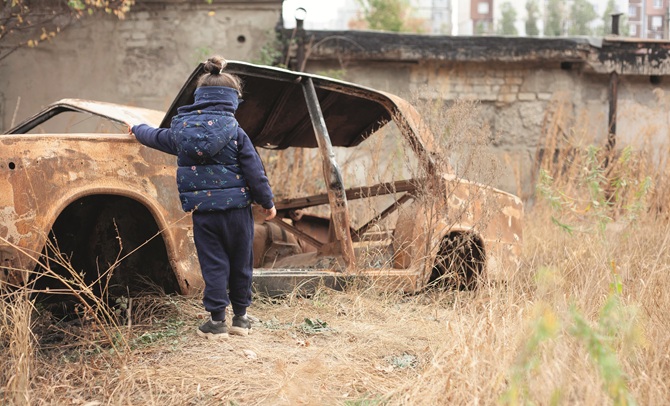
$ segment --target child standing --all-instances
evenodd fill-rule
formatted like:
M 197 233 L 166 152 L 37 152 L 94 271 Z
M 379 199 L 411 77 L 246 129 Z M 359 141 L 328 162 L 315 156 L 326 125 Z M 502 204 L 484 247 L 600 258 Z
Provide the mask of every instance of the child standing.
M 226 307 L 231 303 L 234 315 L 229 334 L 248 335 L 251 326 L 245 311 L 251 303 L 251 292 L 253 257 L 252 251 L 254 228 L 251 206 L 252 201 L 261 205 L 268 221 L 276 216 L 272 192 L 259 156 L 250 140 L 234 117 L 241 93 L 241 81 L 237 76 L 223 72 L 227 61 L 217 56 L 209 59 L 204 66 L 204 73 L 198 80 L 194 103 L 179 108 L 168 129 L 154 128 L 144 124 L 133 126 L 130 130 L 142 144 L 177 156 L 177 183 L 183 210 L 192 213 L 195 244 L 205 286 L 203 304 L 212 317 L 199 327 L 197 333 L 210 339 L 226 338 L 228 334 L 225 318 Z

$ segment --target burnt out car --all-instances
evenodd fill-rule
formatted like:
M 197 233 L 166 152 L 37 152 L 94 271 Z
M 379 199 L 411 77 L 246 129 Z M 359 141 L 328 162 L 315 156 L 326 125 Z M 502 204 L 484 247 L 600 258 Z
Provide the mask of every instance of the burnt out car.
M 441 153 L 434 138 L 415 109 L 400 97 L 330 78 L 239 62 L 229 62 L 226 70 L 243 78 L 244 96 L 236 116 L 263 158 L 276 197 L 277 219 L 256 224 L 254 247 L 254 288 L 261 293 L 276 294 L 321 283 L 338 288 L 345 281 L 358 278 L 372 279 L 384 288 L 415 292 L 438 280 L 469 286 L 480 280 L 503 278 L 505 270 L 515 268 L 521 248 L 523 207 L 519 198 L 506 192 L 460 178 L 439 162 Z M 202 63 L 190 76 L 166 114 L 154 110 L 82 100 L 61 100 L 7 132 L 0 140 L 0 258 L 2 262 L 1 280 L 7 284 L 25 283 L 51 264 L 66 262 L 92 282 L 100 279 L 101 272 L 108 269 L 115 284 L 131 290 L 150 280 L 168 292 L 191 293 L 203 288 L 193 241 L 190 214 L 182 213 L 175 182 L 176 158 L 141 145 L 127 134 L 127 126 L 142 122 L 167 128 L 178 107 L 192 102 L 197 77 L 202 73 Z M 48 126 L 59 119 L 66 129 L 55 132 Z M 73 124 L 92 123 L 87 129 L 75 130 Z M 62 119 L 68 115 L 84 115 L 87 119 Z M 388 144 L 392 135 L 397 137 L 397 144 Z

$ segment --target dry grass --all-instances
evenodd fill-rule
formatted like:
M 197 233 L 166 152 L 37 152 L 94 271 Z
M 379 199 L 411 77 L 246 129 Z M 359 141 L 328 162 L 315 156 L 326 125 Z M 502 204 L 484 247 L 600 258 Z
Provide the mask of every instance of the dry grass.
M 31 331 L 30 315 L 32 314 L 32 304 L 25 292 L 18 292 L 5 298 L 6 305 L 0 305 L 0 341 L 2 350 L 4 354 L 4 360 L 0 365 L 5 373 L 2 380 L 4 397 L 7 402 L 20 405 L 29 404 L 31 397 L 31 379 L 33 374 L 34 352 L 34 338 Z
M 0 303 L 0 348 L 6 355 L 0 358 L 0 404 L 27 404 L 268 405 L 588 404 L 665 404 L 670 398 L 670 317 L 670 224 L 663 214 L 660 197 L 667 196 L 666 166 L 648 165 L 641 150 L 635 159 L 610 168 L 591 188 L 581 181 L 601 168 L 595 165 L 585 174 L 573 169 L 588 167 L 588 154 L 578 154 L 560 146 L 570 140 L 563 128 L 564 106 L 558 103 L 547 118 L 545 150 L 557 150 L 556 159 L 542 160 L 539 166 L 553 177 L 544 190 L 562 198 L 554 206 L 539 198 L 525 218 L 523 264 L 504 285 L 484 286 L 475 292 L 431 290 L 410 297 L 361 283 L 341 292 L 321 288 L 310 298 L 293 295 L 275 300 L 257 297 L 249 313 L 256 318 L 252 336 L 216 342 L 200 339 L 194 331 L 206 316 L 197 297 L 146 296 L 132 299 L 127 316 L 102 334 L 94 328 L 37 319 L 26 295 L 5 296 Z M 630 192 L 600 210 L 580 203 L 596 196 L 606 203 L 611 194 L 611 173 L 633 185 L 650 176 L 655 187 L 645 196 Z M 471 170 L 470 147 L 465 145 L 454 166 Z M 309 158 L 300 156 L 291 162 L 302 171 L 313 171 Z M 54 331 L 65 337 L 54 346 L 48 339 Z M 312 192 L 311 185 L 295 183 L 291 187 Z M 110 338 L 128 344 L 112 347 Z M 269 165 L 289 165 L 282 159 Z M 30 327 L 42 333 L 33 337 Z M 452 128 L 455 138 L 462 129 Z
M 505 286 L 487 287 L 475 293 L 432 291 L 414 296 L 380 292 L 373 287 L 355 286 L 343 293 L 324 289 L 308 299 L 294 296 L 275 301 L 257 298 L 250 314 L 258 318 L 252 336 L 215 342 L 200 339 L 193 331 L 204 318 L 198 298 L 151 296 L 134 299 L 132 318 L 134 327 L 123 334 L 132 348 L 120 354 L 96 343 L 33 352 L 25 316 L 31 312 L 19 306 L 3 309 L 19 312 L 3 332 L 3 343 L 11 343 L 3 360 L 2 403 L 29 404 L 238 404 L 242 405 L 321 404 L 486 404 L 523 402 L 567 404 L 612 404 L 598 361 L 590 356 L 588 342 L 573 332 L 575 311 L 599 333 L 623 371 L 627 390 L 641 404 L 663 404 L 670 396 L 670 359 L 666 351 L 670 344 L 670 280 L 670 224 L 642 220 L 624 230 L 609 230 L 605 241 L 597 235 L 574 237 L 547 227 L 546 213 L 532 212 L 527 220 L 524 266 Z M 612 294 L 613 268 L 620 277 L 620 304 L 607 316 L 614 325 L 612 333 L 598 328 L 605 306 Z M 549 333 L 543 336 L 539 325 L 547 327 Z

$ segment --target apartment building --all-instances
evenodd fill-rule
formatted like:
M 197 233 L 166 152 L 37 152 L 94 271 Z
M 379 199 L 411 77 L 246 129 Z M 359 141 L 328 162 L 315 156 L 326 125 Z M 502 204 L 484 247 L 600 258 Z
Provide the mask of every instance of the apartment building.
M 628 5 L 628 12 L 629 34 L 632 37 L 654 39 L 668 39 L 668 21 L 670 17 L 670 0 L 629 0 Z
M 454 35 L 471 35 L 492 33 L 494 29 L 493 25 L 494 17 L 494 0 L 453 0 L 455 4 L 456 22 L 456 27 Z
M 494 4 L 493 0 L 470 0 L 470 12 L 473 28 L 473 34 L 487 34 L 493 32 L 493 12 Z

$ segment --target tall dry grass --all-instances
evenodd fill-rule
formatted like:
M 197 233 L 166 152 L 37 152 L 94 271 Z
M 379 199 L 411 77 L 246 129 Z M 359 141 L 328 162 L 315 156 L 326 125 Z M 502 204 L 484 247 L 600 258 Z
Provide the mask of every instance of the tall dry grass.
M 34 375 L 33 367 L 35 360 L 35 340 L 31 330 L 33 306 L 25 292 L 16 292 L 16 294 L 5 296 L 0 303 L 0 347 L 3 353 L 3 360 L 0 364 L 3 372 L 0 376 L 0 386 L 5 402 L 18 405 L 29 405 L 31 398 L 31 381 Z
M 4 404 L 299 405 L 573 404 L 666 404 L 670 398 L 670 317 L 670 227 L 661 197 L 667 195 L 666 170 L 647 161 L 648 151 L 638 147 L 617 155 L 606 168 L 602 165 L 605 154 L 595 138 L 592 144 L 580 145 L 568 135 L 577 133 L 574 121 L 567 122 L 568 109 L 558 101 L 547 112 L 544 149 L 554 151 L 538 161 L 546 176 L 538 179 L 540 192 L 525 219 L 522 264 L 503 285 L 483 285 L 476 292 L 433 289 L 411 296 L 385 291 L 371 283 L 354 283 L 342 292 L 320 289 L 307 298 L 296 293 L 280 299 L 256 298 L 251 310 L 254 333 L 246 338 L 233 337 L 220 343 L 198 339 L 193 330 L 206 318 L 197 297 L 147 296 L 135 298 L 128 314 L 132 327 L 116 329 L 128 345 L 113 352 L 104 337 L 91 335 L 90 330 L 61 327 L 66 337 L 59 346 L 46 346 L 29 332 L 38 318 L 27 296 L 4 296 L 0 304 L 0 345 L 7 356 L 0 358 L 0 398 Z
M 670 287 L 668 281 L 670 226 L 641 221 L 630 229 L 609 233 L 607 244 L 596 234 L 578 238 L 550 228 L 533 211 L 528 218 L 523 268 L 504 286 L 485 287 L 476 292 L 428 291 L 416 296 L 406 296 L 359 284 L 342 293 L 321 288 L 311 297 L 290 296 L 277 300 L 256 298 L 251 313 L 255 318 L 253 334 L 246 339 L 235 338 L 219 343 L 196 339 L 194 328 L 205 319 L 198 298 L 156 296 L 136 299 L 132 316 L 134 329 L 124 332 L 131 348 L 122 356 L 112 355 L 104 344 L 96 351 L 89 345 L 35 352 L 28 348 L 24 349 L 34 365 L 26 379 L 31 404 L 212 404 L 265 405 L 276 404 L 342 404 L 355 405 L 384 404 L 629 404 L 663 404 L 670 397 L 668 346 Z

